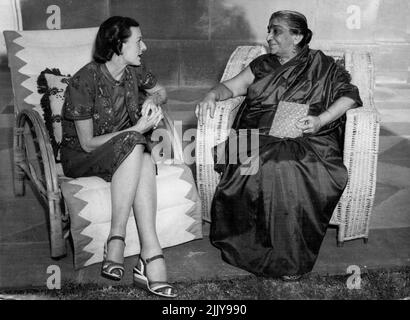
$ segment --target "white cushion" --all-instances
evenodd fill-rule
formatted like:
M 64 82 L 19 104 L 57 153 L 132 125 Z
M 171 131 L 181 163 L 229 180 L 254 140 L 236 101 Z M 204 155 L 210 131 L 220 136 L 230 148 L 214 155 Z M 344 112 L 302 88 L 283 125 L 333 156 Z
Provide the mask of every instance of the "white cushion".
M 79 268 L 102 261 L 103 247 L 104 243 L 107 239 L 110 227 L 111 215 L 111 206 L 110 183 L 98 177 L 83 177 L 64 182 L 61 187 L 70 217 L 71 227 L 71 233 L 73 237 L 75 267 Z M 157 186 L 157 232 L 162 247 L 169 247 L 202 237 L 202 221 L 200 211 L 200 201 L 192 174 L 189 168 L 184 165 L 169 165 L 159 163 L 158 167 Z M 125 256 L 138 254 L 140 250 L 138 234 L 134 217 L 131 209 L 127 230 Z

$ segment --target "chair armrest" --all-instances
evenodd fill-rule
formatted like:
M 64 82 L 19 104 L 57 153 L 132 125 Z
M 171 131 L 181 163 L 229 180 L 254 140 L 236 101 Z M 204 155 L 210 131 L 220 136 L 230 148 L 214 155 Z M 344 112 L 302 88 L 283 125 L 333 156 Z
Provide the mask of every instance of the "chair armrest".
M 205 136 L 208 138 L 214 138 L 214 145 L 218 144 L 224 141 L 227 137 L 231 128 L 237 112 L 245 97 L 241 96 L 216 103 L 215 113 L 213 118 L 207 116 L 203 126 L 198 122 L 198 127 L 200 131 L 205 131 L 207 135 Z
M 198 127 L 196 143 L 196 158 L 197 182 L 198 188 L 201 198 L 203 220 L 210 221 L 210 207 L 215 189 L 220 179 L 219 175 L 214 170 L 214 162 L 212 150 L 214 146 L 226 139 L 228 135 L 234 119 L 240 105 L 244 99 L 244 97 L 237 97 L 216 103 L 215 113 L 213 118 L 207 116 L 203 126 L 198 121 Z
M 219 181 L 219 176 L 214 170 L 212 147 L 226 139 L 239 106 L 245 97 L 237 97 L 220 102 L 217 102 L 214 118 L 206 117 L 205 123 L 202 126 L 198 121 L 198 128 L 196 140 L 196 165 L 197 183 L 202 205 L 202 214 L 204 220 L 210 221 L 210 207 L 216 186 Z M 253 60 L 257 57 L 267 52 L 265 47 L 261 46 L 238 46 L 231 55 L 228 61 L 220 82 L 222 82 L 232 78 L 241 72 Z
M 376 110 L 374 102 L 375 74 L 374 60 L 372 54 L 369 52 L 356 51 L 352 51 L 348 50 L 345 54 L 345 58 L 346 68 L 350 73 L 352 77 L 352 83 L 358 87 L 363 104 L 362 109 L 369 110 Z M 351 112 L 356 109 L 352 109 Z
M 343 161 L 348 171 L 349 180 L 331 220 L 331 224 L 339 224 L 344 234 L 344 239 L 348 240 L 350 233 L 355 233 L 368 234 L 369 218 L 373 204 L 375 194 L 376 182 L 376 174 L 379 143 L 380 117 L 376 109 L 367 107 L 362 107 L 349 110 L 346 114 L 347 118 L 345 132 Z
M 344 162 L 348 169 L 349 169 L 352 164 L 347 162 L 352 153 L 368 153 L 377 155 L 378 151 L 378 147 L 380 123 L 380 114 L 373 108 L 360 107 L 358 108 L 347 110 L 346 117 L 344 153 Z M 360 157 L 357 158 L 360 162 Z

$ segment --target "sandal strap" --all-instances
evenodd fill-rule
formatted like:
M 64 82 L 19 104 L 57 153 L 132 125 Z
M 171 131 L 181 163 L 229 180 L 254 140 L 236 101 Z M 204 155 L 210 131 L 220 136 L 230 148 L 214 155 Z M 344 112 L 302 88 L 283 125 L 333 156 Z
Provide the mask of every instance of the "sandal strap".
M 122 236 L 115 235 L 110 237 L 109 238 L 107 241 L 107 245 L 110 241 L 115 240 L 120 240 L 124 242 L 124 245 L 126 245 L 125 242 L 125 238 Z
M 173 286 L 166 282 L 156 281 L 154 282 L 149 282 L 149 287 L 150 285 L 151 290 L 156 291 L 164 289 L 168 289 L 175 290 Z
M 163 254 L 159 254 L 159 255 L 154 256 L 145 260 L 145 264 L 147 264 L 155 260 L 160 259 L 164 259 L 164 255 Z
M 153 285 L 159 284 L 171 287 L 174 287 L 168 283 L 169 282 L 163 281 L 149 281 L 150 286 Z
M 109 271 L 116 269 L 120 269 L 120 270 L 124 271 L 124 265 L 120 263 L 109 260 L 105 260 L 103 263 L 103 269 Z

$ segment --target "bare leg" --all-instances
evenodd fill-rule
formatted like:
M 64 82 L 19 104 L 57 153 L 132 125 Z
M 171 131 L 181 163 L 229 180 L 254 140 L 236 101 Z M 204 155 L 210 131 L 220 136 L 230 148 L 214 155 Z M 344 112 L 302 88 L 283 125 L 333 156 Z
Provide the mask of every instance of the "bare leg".
M 138 226 L 139 237 L 141 242 L 141 258 L 146 259 L 162 253 L 156 230 L 157 191 L 156 186 L 155 166 L 149 154 L 145 153 L 143 159 L 143 165 L 133 207 L 136 221 Z M 147 267 L 147 276 L 150 281 L 167 281 L 167 276 L 166 267 L 164 259 L 158 259 L 151 262 Z
M 121 164 L 117 169 L 112 177 L 111 186 L 112 216 L 110 234 L 110 236 L 116 235 L 125 237 L 126 227 L 128 221 L 131 208 L 135 198 L 137 188 L 140 178 L 143 160 L 143 151 L 146 146 L 140 145 L 136 145 L 133 150 Z M 112 240 L 108 246 L 108 250 L 107 259 L 117 262 L 122 263 L 124 258 L 124 243 L 120 240 Z M 135 177 L 131 179 L 130 177 Z

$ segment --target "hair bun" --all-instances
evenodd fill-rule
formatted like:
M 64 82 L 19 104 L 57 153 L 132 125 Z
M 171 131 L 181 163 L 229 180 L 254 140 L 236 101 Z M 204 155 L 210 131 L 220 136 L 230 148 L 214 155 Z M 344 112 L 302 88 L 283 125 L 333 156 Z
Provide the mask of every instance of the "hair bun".
M 312 38 L 313 34 L 313 33 L 308 27 L 307 32 L 305 38 L 305 43 L 308 44 L 309 44 Z

